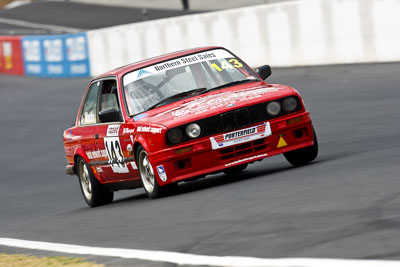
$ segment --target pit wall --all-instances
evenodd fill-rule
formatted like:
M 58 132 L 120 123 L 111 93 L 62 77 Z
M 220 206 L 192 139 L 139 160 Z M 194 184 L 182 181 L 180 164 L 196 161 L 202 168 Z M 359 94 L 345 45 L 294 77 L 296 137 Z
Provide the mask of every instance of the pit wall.
M 94 76 L 116 67 L 165 53 L 194 47 L 215 45 L 227 47 L 252 66 L 268 64 L 275 67 L 357 63 L 386 62 L 400 61 L 400 24 L 397 17 L 400 12 L 400 0 L 303 0 L 256 6 L 136 23 L 89 31 L 78 35 L 83 41 L 74 42 L 73 47 L 80 56 L 72 57 L 68 56 L 71 49 L 67 40 L 72 35 L 50 36 L 27 36 L 21 38 L 24 69 L 26 75 L 53 77 Z M 49 67 L 54 70 L 61 70 L 60 66 L 53 66 L 56 57 L 48 57 L 48 50 L 63 51 L 62 60 L 57 63 L 63 65 L 61 73 L 49 73 Z M 30 55 L 32 50 L 25 42 L 36 38 L 40 39 L 40 46 L 35 51 L 36 58 Z M 36 64 L 41 66 L 41 72 L 31 72 L 39 67 L 31 67 L 32 59 L 39 59 Z M 78 74 L 71 71 L 71 65 L 83 71 Z M 62 39 L 62 42 L 49 41 L 55 39 Z M 75 66 L 76 61 L 83 65 Z

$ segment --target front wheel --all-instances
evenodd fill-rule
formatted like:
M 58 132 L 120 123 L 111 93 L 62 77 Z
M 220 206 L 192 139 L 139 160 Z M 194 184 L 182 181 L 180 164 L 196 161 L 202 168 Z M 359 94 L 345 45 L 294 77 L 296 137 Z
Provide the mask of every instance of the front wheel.
M 81 192 L 86 202 L 90 207 L 94 207 L 108 204 L 113 201 L 114 193 L 105 186 L 101 184 L 96 178 L 92 172 L 88 164 L 81 158 L 79 158 L 78 163 L 78 175 L 80 183 Z
M 168 184 L 161 187 L 158 183 L 154 171 L 154 169 L 148 158 L 148 154 L 142 146 L 140 146 L 137 151 L 136 156 L 139 171 L 141 180 L 146 193 L 149 198 L 154 199 L 174 193 L 177 191 L 178 185 L 177 183 Z
M 314 129 L 313 127 L 314 144 L 311 146 L 292 151 L 284 153 L 284 156 L 289 163 L 295 166 L 300 166 L 308 163 L 312 161 L 317 157 L 318 153 L 318 143 L 316 134 Z

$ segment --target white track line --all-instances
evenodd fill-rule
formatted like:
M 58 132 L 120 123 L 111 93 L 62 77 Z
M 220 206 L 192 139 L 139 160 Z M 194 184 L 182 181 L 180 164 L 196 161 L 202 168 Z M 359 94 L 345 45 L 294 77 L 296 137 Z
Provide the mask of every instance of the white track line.
M 45 242 L 31 241 L 16 239 L 4 238 L 0 238 L 0 245 L 20 248 L 42 250 L 72 254 L 87 255 L 106 256 L 133 259 L 162 262 L 166 262 L 183 265 L 200 265 L 215 266 L 238 267 L 330 267 L 396 267 L 400 266 L 400 261 L 368 260 L 325 259 L 294 258 L 284 259 L 268 259 L 249 257 L 244 257 L 230 256 L 226 257 L 197 255 L 173 252 L 129 249 L 94 247 Z
M 81 29 L 68 27 L 58 26 L 46 24 L 36 23 L 19 20 L 3 18 L 0 17 L 0 23 L 10 24 L 11 25 L 15 25 L 32 28 L 42 29 L 60 32 L 72 33 L 76 33 L 84 31 L 86 29 Z

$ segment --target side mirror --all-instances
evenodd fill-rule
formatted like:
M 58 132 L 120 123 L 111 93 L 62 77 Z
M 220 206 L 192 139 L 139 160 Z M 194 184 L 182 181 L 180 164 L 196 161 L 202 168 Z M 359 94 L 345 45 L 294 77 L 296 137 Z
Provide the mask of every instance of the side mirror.
M 270 66 L 268 65 L 263 65 L 265 66 L 261 66 L 256 69 L 256 73 L 264 80 L 266 80 L 270 75 L 271 77 L 272 72 Z
M 112 122 L 119 122 L 121 121 L 120 112 L 117 110 L 113 108 L 109 109 L 101 111 L 98 113 L 100 121 L 103 123 Z

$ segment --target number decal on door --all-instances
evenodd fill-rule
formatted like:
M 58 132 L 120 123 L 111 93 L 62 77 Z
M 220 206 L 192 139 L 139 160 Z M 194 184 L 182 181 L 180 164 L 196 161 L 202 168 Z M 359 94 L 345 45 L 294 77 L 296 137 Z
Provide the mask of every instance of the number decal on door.
M 128 173 L 129 171 L 127 166 L 124 160 L 124 158 L 122 150 L 120 143 L 119 137 L 104 137 L 104 143 L 107 154 L 109 159 L 109 163 L 112 169 L 115 173 Z

